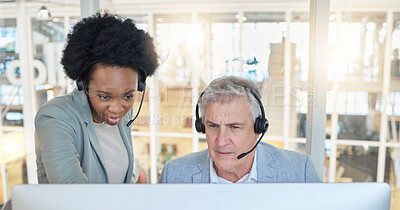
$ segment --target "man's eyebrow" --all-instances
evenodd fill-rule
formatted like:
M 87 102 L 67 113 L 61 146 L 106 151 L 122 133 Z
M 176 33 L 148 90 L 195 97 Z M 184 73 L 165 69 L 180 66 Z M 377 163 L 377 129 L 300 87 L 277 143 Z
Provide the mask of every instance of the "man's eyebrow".
M 223 125 L 230 126 L 236 126 L 241 125 L 239 126 L 244 125 L 245 125 L 245 123 L 234 122 L 230 123 L 228 123 Z M 218 124 L 209 120 L 208 121 L 207 119 L 206 124 L 213 124 L 218 125 Z
M 217 123 L 215 123 L 209 120 L 207 120 L 206 123 L 209 124 L 213 124 L 217 125 Z
M 246 123 L 233 122 L 231 123 L 224 124 L 229 126 L 238 125 L 243 125 Z

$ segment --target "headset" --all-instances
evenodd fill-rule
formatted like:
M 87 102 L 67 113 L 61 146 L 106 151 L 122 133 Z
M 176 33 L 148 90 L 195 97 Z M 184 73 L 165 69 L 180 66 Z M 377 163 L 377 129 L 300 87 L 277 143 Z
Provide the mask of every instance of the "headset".
M 77 80 L 76 81 L 76 85 L 79 91 L 85 90 L 86 92 L 88 87 L 86 87 L 84 83 L 82 78 L 81 78 Z M 137 91 L 141 92 L 145 91 L 146 86 L 145 79 L 144 77 L 138 84 Z
M 251 89 L 241 84 L 234 82 L 232 82 L 236 85 L 243 87 L 245 90 L 250 92 L 257 101 L 259 105 L 261 111 L 261 115 L 256 118 L 254 122 L 254 129 L 255 133 L 259 134 L 263 134 L 261 136 L 254 147 L 249 151 L 245 153 L 240 154 L 237 158 L 240 159 L 242 158 L 253 151 L 259 143 L 262 138 L 268 129 L 269 125 L 269 122 L 265 116 L 265 113 L 262 102 L 255 92 Z M 202 117 L 200 117 L 199 112 L 199 105 L 198 105 L 201 99 L 205 92 L 204 90 L 200 95 L 199 99 L 196 105 L 196 114 L 195 127 L 197 132 L 205 133 L 205 125 L 204 125 Z
M 129 121 L 126 125 L 128 127 L 131 125 L 138 116 L 140 112 L 145 94 L 146 84 L 145 79 L 146 81 L 147 76 L 145 75 L 147 74 L 142 71 L 138 71 L 143 74 L 142 75 L 140 80 L 138 83 L 137 91 L 142 92 L 143 92 L 142 97 L 138 111 L 134 118 Z M 86 87 L 82 78 L 82 77 L 77 80 L 76 81 L 76 85 L 79 91 L 85 90 L 86 92 L 88 89 L 88 87 Z M 97 62 L 93 62 L 91 63 L 90 63 L 86 69 L 87 69 L 91 66 Z

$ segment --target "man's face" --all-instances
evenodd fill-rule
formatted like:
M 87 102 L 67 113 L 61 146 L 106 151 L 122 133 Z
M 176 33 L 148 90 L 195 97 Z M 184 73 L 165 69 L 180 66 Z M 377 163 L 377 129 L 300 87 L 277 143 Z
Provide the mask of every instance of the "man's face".
M 225 172 L 232 173 L 236 173 L 241 171 L 250 169 L 255 152 L 254 151 L 241 159 L 237 159 L 237 156 L 250 150 L 255 145 L 258 135 L 254 131 L 254 127 L 253 118 L 251 114 L 248 101 L 246 97 L 231 97 L 229 101 L 210 103 L 205 109 L 204 123 L 206 128 L 206 135 L 210 157 L 213 160 L 215 169 L 218 175 Z

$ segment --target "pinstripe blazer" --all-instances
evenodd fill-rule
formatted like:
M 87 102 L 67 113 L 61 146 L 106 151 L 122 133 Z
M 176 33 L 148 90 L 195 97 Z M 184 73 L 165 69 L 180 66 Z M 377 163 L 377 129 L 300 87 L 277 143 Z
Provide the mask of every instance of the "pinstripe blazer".
M 257 146 L 257 178 L 259 183 L 291 183 L 314 182 L 321 182 L 316 173 L 315 169 L 309 156 L 298 152 L 281 149 L 266 143 L 262 142 Z M 166 163 L 163 169 L 159 183 L 210 183 L 210 157 L 207 149 L 177 158 Z
M 39 183 L 107 183 L 109 182 L 107 173 L 105 169 L 105 163 L 100 144 L 97 137 L 87 97 L 84 91 L 79 91 L 75 90 L 67 95 L 55 98 L 43 105 L 39 110 L 35 118 L 36 157 L 38 179 Z M 124 182 L 134 182 L 133 167 L 133 153 L 131 135 L 131 127 L 126 127 L 126 123 L 132 118 L 132 110 L 126 114 L 118 125 L 119 130 L 127 151 L 129 159 L 128 170 Z

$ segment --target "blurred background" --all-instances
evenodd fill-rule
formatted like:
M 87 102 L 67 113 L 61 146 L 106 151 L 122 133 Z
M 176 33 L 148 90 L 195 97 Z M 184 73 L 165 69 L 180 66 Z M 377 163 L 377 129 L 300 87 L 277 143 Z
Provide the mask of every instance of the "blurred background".
M 159 57 L 160 66 L 156 75 L 147 80 L 148 87 L 141 112 L 132 129 L 136 171 L 143 169 L 147 171 L 150 183 L 157 183 L 164 164 L 171 159 L 196 151 L 207 148 L 205 136 L 196 132 L 193 126 L 195 105 L 199 95 L 213 79 L 226 75 L 244 76 L 256 82 L 262 94 L 262 100 L 270 126 L 263 140 L 279 147 L 305 153 L 306 133 L 309 87 L 307 82 L 309 77 L 310 1 L 306 0 L 217 0 L 213 1 L 199 0 L 99 0 L 99 7 L 133 19 L 139 27 L 146 31 L 153 37 Z M 331 0 L 330 5 L 327 44 L 328 48 L 327 67 L 326 116 L 319 117 L 326 120 L 326 131 L 324 169 L 324 182 L 387 182 L 392 188 L 392 209 L 400 208 L 400 171 L 399 167 L 400 151 L 400 1 L 390 0 Z M 74 89 L 74 83 L 65 77 L 60 61 L 66 35 L 74 24 L 82 18 L 81 13 L 84 0 L 0 0 L 0 151 L 1 181 L 0 204 L 9 198 L 11 186 L 22 183 L 36 183 L 33 119 L 39 107 L 56 96 L 65 95 Z M 29 71 L 19 71 L 24 64 Z M 140 101 L 139 96 L 135 109 Z

